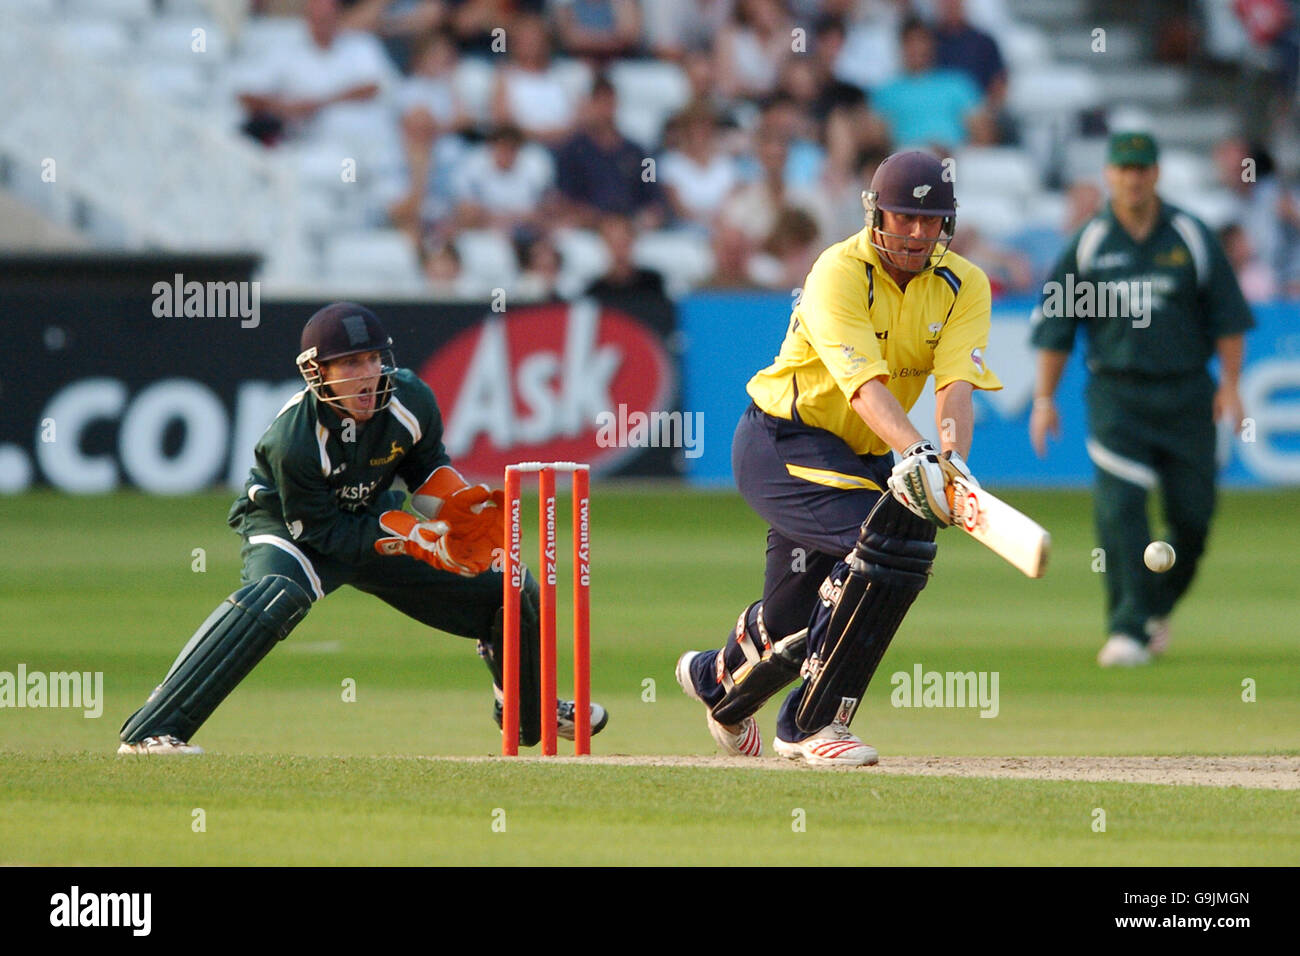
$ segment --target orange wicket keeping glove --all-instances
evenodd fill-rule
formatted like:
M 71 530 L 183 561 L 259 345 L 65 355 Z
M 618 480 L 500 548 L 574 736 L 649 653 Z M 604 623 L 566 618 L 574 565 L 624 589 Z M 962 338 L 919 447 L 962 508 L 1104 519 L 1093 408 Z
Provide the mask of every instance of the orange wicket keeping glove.
M 442 521 L 422 522 L 408 512 L 390 509 L 379 516 L 380 527 L 388 536 L 379 538 L 374 545 L 376 552 L 382 555 L 406 554 L 439 569 L 467 577 L 473 577 L 487 569 L 491 562 L 490 552 L 486 562 L 474 561 L 475 551 L 455 542 L 449 541 L 447 524 Z

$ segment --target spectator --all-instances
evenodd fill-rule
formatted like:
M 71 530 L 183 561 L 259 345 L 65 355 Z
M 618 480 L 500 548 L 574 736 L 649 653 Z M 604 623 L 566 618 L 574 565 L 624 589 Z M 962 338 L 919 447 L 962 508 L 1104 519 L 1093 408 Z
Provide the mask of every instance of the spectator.
M 434 297 L 444 299 L 457 299 L 470 297 L 459 254 L 450 239 L 429 237 L 419 246 L 422 269 L 425 277 L 426 286 Z
M 567 223 L 582 228 L 594 228 L 601 214 L 612 213 L 636 217 L 640 228 L 654 228 L 662 223 L 664 215 L 663 200 L 657 182 L 647 177 L 646 152 L 619 133 L 615 123 L 617 96 L 614 86 L 604 76 L 595 82 L 579 131 L 560 148 L 556 157 L 558 191 L 563 202 L 562 214 Z
M 417 38 L 439 28 L 447 15 L 447 8 L 443 0 L 358 0 L 346 4 L 341 19 L 341 29 L 370 32 L 381 38 L 389 54 L 400 69 L 405 73 L 413 61 Z
M 599 231 L 610 255 L 610 267 L 603 275 L 588 287 L 585 294 L 597 298 L 615 295 L 636 294 L 665 296 L 665 289 L 662 275 L 656 271 L 640 268 L 633 261 L 635 230 L 631 220 L 624 216 L 607 215 L 600 220 Z
M 834 75 L 845 82 L 864 88 L 875 89 L 893 80 L 899 72 L 899 29 L 910 9 L 907 0 L 865 0 L 853 5 L 855 17 L 849 22 L 842 47 L 834 64 Z
M 771 289 L 791 290 L 801 286 L 822 249 L 820 233 L 817 223 L 805 210 L 789 207 L 780 210 L 767 237 L 760 250 L 748 259 L 747 270 L 749 279 L 758 286 Z
M 734 159 L 722 151 L 718 141 L 716 121 L 711 111 L 701 107 L 694 107 L 675 121 L 680 135 L 679 147 L 665 155 L 659 165 L 660 178 L 674 215 L 682 221 L 708 231 L 723 202 L 740 180 Z
M 731 17 L 735 0 L 648 0 L 641 5 L 646 43 L 654 58 L 682 62 L 689 53 L 711 47 Z
M 546 301 L 555 298 L 562 265 L 561 257 L 550 237 L 539 235 L 518 237 L 515 243 L 517 256 L 523 268 L 513 290 L 514 297 L 524 301 Z
M 959 216 L 959 226 L 950 245 L 950 250 L 969 260 L 984 270 L 988 277 L 993 295 L 1029 293 L 1035 289 L 1035 271 L 1029 259 L 1014 249 L 1003 245 L 983 235 L 974 222 L 962 223 Z
M 938 16 L 934 29 L 936 62 L 939 67 L 962 71 L 974 82 L 991 103 L 1001 106 L 1005 99 L 1007 80 L 1005 64 L 997 43 L 992 36 L 970 24 L 965 17 L 964 0 L 939 0 Z
M 731 21 L 718 37 L 716 50 L 720 85 L 723 95 L 734 98 L 760 98 L 774 92 L 781 68 L 792 53 L 794 24 L 788 18 L 779 0 L 739 0 Z
M 947 154 L 968 140 L 967 122 L 980 110 L 981 98 L 978 88 L 964 73 L 935 67 L 935 38 L 923 21 L 913 19 L 905 24 L 901 32 L 903 74 L 878 90 L 873 97 L 873 104 L 890 125 L 895 142 L 902 146 L 932 146 Z
M 822 245 L 826 246 L 859 232 L 864 226 L 864 210 L 861 199 L 862 191 L 868 188 L 877 167 L 889 153 L 888 140 L 877 141 L 870 130 L 864 130 L 857 115 L 866 108 L 841 107 L 833 111 L 827 123 L 827 157 L 814 194 L 817 198 L 816 217 L 822 232 Z
M 641 14 L 636 0 L 552 0 L 561 48 L 571 55 L 592 61 L 594 67 L 600 68 L 611 59 L 633 55 L 639 50 L 641 37 Z
M 516 13 L 541 14 L 545 0 L 444 0 L 448 8 L 447 23 L 451 28 L 462 54 L 487 57 L 498 55 L 501 51 L 500 41 L 503 36 L 499 31 L 506 30 L 507 50 L 513 41 L 513 27 Z
M 404 126 L 413 125 L 430 144 L 437 136 L 452 132 L 461 132 L 472 126 L 472 119 L 456 87 L 455 77 L 459 56 L 454 40 L 448 31 L 436 31 L 426 36 L 416 47 L 411 75 L 403 81 L 397 93 L 397 104 Z
M 811 211 L 816 208 L 809 189 L 788 188 L 786 177 L 789 151 L 787 132 L 775 121 L 760 126 L 754 140 L 754 152 L 759 164 L 759 175 L 757 179 L 738 188 L 724 202 L 719 215 L 718 228 L 740 230 L 754 249 L 769 236 L 780 213 L 785 207 L 799 205 Z
M 1231 223 L 1219 230 L 1219 238 L 1244 295 L 1249 302 L 1268 302 L 1277 297 L 1279 291 L 1277 277 L 1269 266 L 1257 257 L 1245 230 L 1238 223 Z
M 1232 137 L 1215 145 L 1213 156 L 1219 181 L 1233 197 L 1235 204 L 1233 219 L 1241 225 L 1254 248 L 1255 254 L 1273 273 L 1287 296 L 1300 294 L 1300 195 L 1279 179 L 1271 153 L 1262 144 L 1250 144 L 1238 137 Z
M 461 228 L 494 228 L 511 234 L 522 228 L 543 229 L 548 220 L 547 198 L 554 179 L 553 165 L 548 152 L 537 144 L 527 143 L 518 127 L 506 125 L 492 130 L 485 144 L 470 151 L 463 161 L 453 172 L 453 194 L 456 200 L 456 221 Z
M 551 61 L 551 47 L 545 21 L 536 15 L 517 16 L 508 32 L 509 63 L 497 73 L 492 106 L 494 123 L 518 125 L 532 138 L 548 146 L 555 146 L 568 136 L 576 119 L 577 106 Z
M 371 34 L 341 31 L 339 0 L 307 0 L 303 15 L 308 28 L 308 41 L 274 49 L 259 74 L 248 78 L 238 100 L 250 116 L 249 131 L 265 142 L 274 142 L 283 137 L 322 141 L 334 139 L 347 143 L 364 142 L 367 137 L 390 130 L 390 120 L 381 103 L 380 94 L 395 85 L 398 77 L 378 40 Z
M 846 34 L 843 21 L 837 16 L 822 16 L 814 28 L 811 56 L 794 58 L 791 63 L 805 64 L 811 73 L 811 83 L 815 84 L 816 94 L 810 102 L 787 86 L 787 91 L 806 107 L 819 123 L 824 123 L 834 107 L 845 104 L 855 105 L 866 102 L 862 86 L 845 81 L 836 75 L 835 66 L 844 48 Z M 809 83 L 796 78 L 793 82 L 797 86 Z
M 818 143 L 818 131 L 815 119 L 807 112 L 799 109 L 794 99 L 782 91 L 765 101 L 760 113 L 759 127 L 784 141 L 787 151 L 787 159 L 783 175 L 786 185 L 792 187 L 811 187 L 816 181 L 825 158 L 824 151 Z M 758 169 L 742 169 L 751 177 Z

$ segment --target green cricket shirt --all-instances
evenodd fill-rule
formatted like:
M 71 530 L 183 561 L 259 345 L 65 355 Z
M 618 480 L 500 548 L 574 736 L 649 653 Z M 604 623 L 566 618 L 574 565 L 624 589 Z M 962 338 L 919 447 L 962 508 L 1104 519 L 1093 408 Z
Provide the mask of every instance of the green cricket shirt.
M 384 534 L 376 520 L 381 511 L 400 506 L 399 494 L 384 495 L 399 476 L 411 490 L 420 486 L 436 468 L 451 463 L 442 442 L 443 423 L 433 392 L 409 369 L 398 369 L 393 376 L 393 390 L 389 404 L 366 423 L 352 422 L 305 388 L 289 400 L 255 446 L 255 461 L 242 496 L 232 507 L 228 522 L 243 533 L 276 531 L 319 552 L 353 564 L 374 558 L 373 543 Z
M 1162 200 L 1156 224 L 1146 240 L 1136 242 L 1116 220 L 1109 204 L 1077 232 L 1052 271 L 1033 315 L 1031 341 L 1035 347 L 1069 353 L 1080 325 L 1087 329 L 1087 366 L 1092 373 L 1131 373 L 1159 378 L 1204 371 L 1219 338 L 1244 332 L 1255 324 L 1220 242 L 1200 220 Z

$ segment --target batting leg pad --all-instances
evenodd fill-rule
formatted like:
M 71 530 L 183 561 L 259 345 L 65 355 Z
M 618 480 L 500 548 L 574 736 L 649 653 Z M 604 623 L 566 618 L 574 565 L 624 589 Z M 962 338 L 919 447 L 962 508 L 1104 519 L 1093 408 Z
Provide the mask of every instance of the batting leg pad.
M 734 633 L 716 659 L 719 683 L 724 690 L 724 697 L 710 710 L 714 719 L 725 725 L 734 725 L 756 712 L 775 694 L 798 677 L 805 652 L 807 628 L 772 642 L 763 621 L 761 602 L 756 602 L 740 615 Z
M 540 705 L 541 683 L 540 654 L 540 586 L 531 573 L 526 570 L 520 597 L 519 660 L 520 704 L 520 743 L 524 746 L 534 746 L 541 740 L 541 712 Z M 493 716 L 498 726 L 502 725 L 503 715 L 504 607 L 496 613 L 489 637 L 478 642 L 478 652 L 492 674 L 495 698 Z
M 123 742 L 136 742 L 148 736 L 173 735 L 187 742 L 229 694 L 282 638 L 286 637 L 311 608 L 311 597 L 288 576 L 268 575 L 234 592 L 209 616 L 184 647 L 161 684 L 142 707 L 125 722 L 119 734 Z
M 823 584 L 808 633 L 808 652 L 803 672 L 808 680 L 795 718 L 798 729 L 809 734 L 837 720 L 847 725 L 908 609 L 927 582 L 936 552 L 934 525 L 914 515 L 886 494 L 864 521 L 857 544 L 845 561 L 838 564 Z

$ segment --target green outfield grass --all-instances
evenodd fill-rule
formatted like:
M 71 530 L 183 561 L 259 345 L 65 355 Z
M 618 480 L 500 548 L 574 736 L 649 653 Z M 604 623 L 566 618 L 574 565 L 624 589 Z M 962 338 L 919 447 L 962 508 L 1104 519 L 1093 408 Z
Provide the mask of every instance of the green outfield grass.
M 738 851 L 744 863 L 1300 863 L 1294 793 L 1196 787 L 966 779 L 685 767 L 546 766 L 440 762 L 411 758 L 496 752 L 487 675 L 470 642 L 431 632 L 365 595 L 343 590 L 322 603 L 234 694 L 195 738 L 211 752 L 192 762 L 119 760 L 111 756 L 120 722 L 147 696 L 190 633 L 238 582 L 238 538 L 223 525 L 229 496 L 72 498 L 42 493 L 0 500 L 0 671 L 103 671 L 103 716 L 58 709 L 0 709 L 0 863 L 146 863 L 699 862 L 684 855 L 739 814 L 754 831 L 773 834 Z M 1176 617 L 1172 652 L 1155 666 L 1134 672 L 1099 671 L 1092 660 L 1104 636 L 1101 577 L 1093 572 L 1090 503 L 1085 493 L 1038 491 L 1006 495 L 1052 530 L 1055 548 L 1047 578 L 1032 582 L 956 531 L 943 532 L 935 573 L 889 651 L 853 727 L 883 755 L 1300 754 L 1300 558 L 1292 540 L 1300 521 L 1300 492 L 1225 494 L 1202 576 Z M 764 527 L 735 495 L 599 485 L 593 504 L 593 693 L 613 714 L 593 748 L 604 754 L 711 754 L 701 709 L 676 688 L 672 665 L 684 649 L 716 646 L 761 585 Z M 919 664 L 927 670 L 998 672 L 999 714 L 986 720 L 974 709 L 893 708 L 889 676 Z M 1089 813 L 1100 805 L 1109 815 L 1107 834 L 1091 833 Z M 191 833 L 192 809 L 207 811 L 207 832 Z M 807 811 L 807 833 L 791 832 L 793 809 Z M 490 829 L 496 808 L 506 811 L 506 833 Z M 355 702 L 343 701 L 344 681 L 355 681 Z M 1254 682 L 1256 701 L 1241 700 L 1247 678 Z M 770 739 L 775 707 L 762 715 Z

